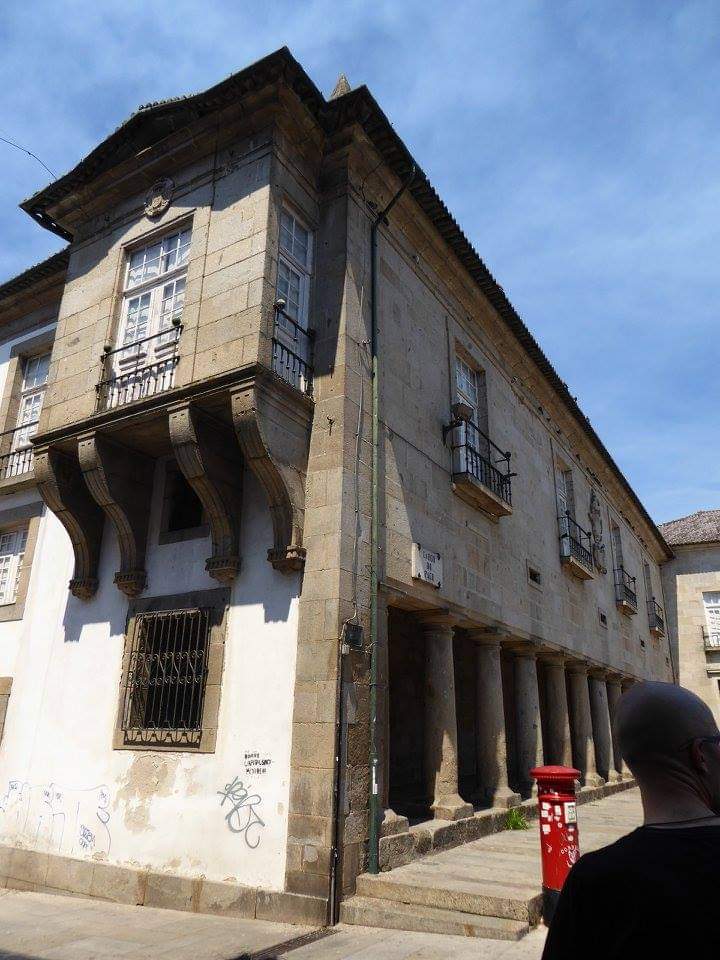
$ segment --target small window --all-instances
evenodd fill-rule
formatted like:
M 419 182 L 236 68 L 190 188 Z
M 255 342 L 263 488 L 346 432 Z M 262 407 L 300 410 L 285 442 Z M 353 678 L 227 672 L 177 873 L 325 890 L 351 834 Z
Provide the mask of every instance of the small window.
M 531 585 L 538 587 L 542 587 L 542 576 L 540 571 L 532 566 L 528 564 L 527 567 L 527 571 L 528 579 Z
M 0 532 L 0 606 L 14 603 L 17 597 L 18 587 L 25 551 L 27 544 L 28 528 L 27 524 L 14 530 Z
M 608 624 L 607 617 L 606 613 L 601 609 L 599 607 L 598 612 L 599 622 L 602 627 L 607 628 Z
M 202 726 L 202 715 L 207 668 L 210 615 L 209 609 L 185 609 L 138 614 L 134 619 L 122 725 L 126 744 L 182 744 L 190 746 L 199 743 Z
M 184 476 L 175 461 L 170 460 L 165 463 L 163 502 L 160 529 L 160 543 L 176 542 L 180 540 L 190 539 L 207 535 L 208 530 L 202 504 L 197 495 Z

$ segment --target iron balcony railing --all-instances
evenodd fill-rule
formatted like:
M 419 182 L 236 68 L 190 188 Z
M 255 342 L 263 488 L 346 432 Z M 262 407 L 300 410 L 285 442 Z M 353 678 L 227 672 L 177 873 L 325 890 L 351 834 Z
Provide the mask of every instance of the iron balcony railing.
M 709 632 L 705 627 L 701 627 L 701 631 L 705 649 L 708 650 L 716 650 L 720 649 L 720 632 Z
M 33 464 L 33 449 L 29 442 L 36 432 L 38 421 L 21 425 L 0 434 L 0 481 L 23 475 L 31 471 Z
M 108 410 L 170 389 L 173 385 L 175 368 L 178 362 L 178 347 L 183 325 L 178 324 L 158 333 L 112 349 L 105 348 L 103 354 L 101 379 L 96 386 L 97 398 L 96 411 Z
M 560 533 L 560 549 L 562 557 L 572 558 L 584 566 L 587 570 L 592 572 L 593 566 L 591 534 L 580 526 L 568 512 L 558 518 Z
M 665 626 L 664 611 L 653 597 L 647 603 L 649 625 L 650 629 L 658 632 L 664 634 L 665 630 Z
M 494 494 L 510 506 L 512 505 L 511 480 L 515 475 L 510 472 L 510 452 L 503 451 L 481 430 L 469 420 L 463 420 L 450 425 L 452 429 L 452 441 L 451 446 L 454 477 L 469 475 L 489 489 Z
M 615 581 L 616 601 L 619 603 L 624 603 L 628 604 L 637 612 L 637 592 L 636 577 L 631 576 L 621 564 L 615 571 Z
M 312 394 L 312 353 L 314 332 L 305 329 L 276 304 L 272 344 L 272 368 L 274 373 L 297 389 L 306 394 Z

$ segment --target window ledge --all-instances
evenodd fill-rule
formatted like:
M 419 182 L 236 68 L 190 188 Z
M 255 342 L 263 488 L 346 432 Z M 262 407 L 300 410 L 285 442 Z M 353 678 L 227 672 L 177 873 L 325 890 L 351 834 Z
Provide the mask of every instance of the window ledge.
M 623 614 L 629 617 L 634 616 L 638 613 L 637 608 L 627 601 L 623 600 L 617 600 L 616 603 L 617 609 Z
M 470 474 L 452 474 L 452 489 L 459 497 L 472 506 L 480 509 L 494 517 L 498 518 L 511 515 L 513 511 L 512 506 Z
M 594 579 L 594 573 L 587 567 L 573 556 L 561 556 L 561 560 L 563 565 L 574 578 L 584 581 Z
M 0 496 L 10 494 L 22 489 L 35 485 L 35 480 L 34 471 L 31 467 L 31 469 L 22 474 L 15 476 L 5 478 L 0 480 Z

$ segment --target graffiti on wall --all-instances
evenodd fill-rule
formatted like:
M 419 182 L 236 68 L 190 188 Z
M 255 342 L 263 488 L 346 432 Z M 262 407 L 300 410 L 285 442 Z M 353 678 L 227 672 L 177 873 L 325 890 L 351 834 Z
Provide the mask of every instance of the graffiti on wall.
M 106 784 L 86 789 L 65 788 L 55 783 L 35 785 L 19 780 L 10 780 L 4 793 L 0 798 L 0 833 L 11 839 L 21 837 L 39 848 L 66 855 L 109 855 L 111 843 L 110 820 L 110 794 Z
M 216 791 L 221 798 L 220 805 L 224 809 L 227 800 L 229 806 L 224 810 L 226 823 L 231 832 L 242 835 L 248 847 L 255 850 L 260 843 L 262 827 L 266 826 L 256 809 L 262 802 L 262 797 L 257 793 L 251 793 L 240 778 L 236 775 L 232 781 L 226 784 L 223 790 Z

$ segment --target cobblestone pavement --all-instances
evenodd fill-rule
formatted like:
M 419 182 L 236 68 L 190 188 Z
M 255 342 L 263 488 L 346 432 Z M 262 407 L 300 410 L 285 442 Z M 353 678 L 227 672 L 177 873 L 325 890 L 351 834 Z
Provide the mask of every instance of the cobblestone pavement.
M 233 919 L 150 908 L 112 904 L 101 901 L 10 890 L 0 891 L 0 959 L 9 960 L 153 960 L 163 958 L 178 960 L 235 960 L 245 953 L 252 954 L 303 935 L 308 928 L 258 921 Z M 536 930 L 517 944 L 460 937 L 374 929 L 340 925 L 325 937 L 284 954 L 291 960 L 472 960 L 539 960 L 545 932 Z

